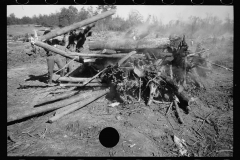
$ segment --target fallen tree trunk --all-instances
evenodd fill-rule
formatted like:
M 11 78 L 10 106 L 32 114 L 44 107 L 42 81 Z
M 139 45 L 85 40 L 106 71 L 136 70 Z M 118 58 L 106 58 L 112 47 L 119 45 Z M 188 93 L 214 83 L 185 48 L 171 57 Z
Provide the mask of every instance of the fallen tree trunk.
M 56 96 L 48 97 L 39 101 L 35 104 L 35 106 L 39 106 L 47 103 L 53 102 L 67 98 L 72 96 L 76 94 L 78 91 L 70 91 Z
M 57 80 L 61 81 L 72 82 L 85 82 L 90 80 L 92 78 L 83 78 L 69 77 L 61 77 Z M 97 80 L 93 80 L 93 82 L 100 82 Z
M 42 42 L 38 41 L 36 41 L 35 44 L 36 45 L 40 47 L 44 48 L 67 58 L 73 59 L 78 62 L 79 62 L 81 56 L 82 58 L 83 56 L 83 59 L 87 57 L 98 58 L 121 58 L 127 55 L 128 54 L 116 54 L 112 55 L 96 54 L 87 54 L 83 53 L 69 52 L 68 53 L 58 48 L 54 47 Z M 144 56 L 141 54 L 139 54 L 139 56 Z
M 127 39 L 121 40 L 123 39 L 118 40 L 116 39 L 112 40 L 110 39 L 106 41 L 97 41 L 89 43 L 89 49 L 92 50 L 99 50 L 108 49 L 116 51 L 124 52 L 128 52 L 136 50 L 137 51 L 142 51 L 146 49 L 157 49 L 155 48 L 161 49 L 165 49 L 168 42 L 159 42 L 159 40 L 157 39 L 145 39 L 137 41 L 136 41 L 132 39 Z
M 9 123 L 15 121 L 30 117 L 35 116 L 41 113 L 46 113 L 44 112 L 52 111 L 59 108 L 75 103 L 81 100 L 83 100 L 87 98 L 92 96 L 93 93 L 91 92 L 86 92 L 88 93 L 83 93 L 79 95 L 74 96 L 68 99 L 67 99 L 53 103 L 45 105 L 44 107 L 40 107 L 29 110 L 26 111 L 21 114 L 21 113 L 14 115 L 12 115 L 8 116 L 7 122 Z
M 53 117 L 49 119 L 50 124 L 51 123 L 57 120 L 65 115 L 66 115 L 76 110 L 85 106 L 99 98 L 105 95 L 109 92 L 109 89 L 105 89 L 107 90 L 103 90 L 98 93 L 96 93 L 94 94 L 93 92 L 92 96 L 87 99 L 83 100 L 85 101 L 79 102 L 78 104 L 70 105 L 72 106 L 67 106 L 66 105 L 67 109 L 61 112 L 57 112 L 59 113 L 57 114 Z
M 72 30 L 88 25 L 97 21 L 105 18 L 114 14 L 115 14 L 116 10 L 111 10 L 109 11 L 108 11 L 98 15 L 92 17 L 77 23 L 75 23 L 69 26 L 67 26 L 61 29 L 54 31 L 51 32 L 41 37 L 39 37 L 39 40 L 44 41 L 42 40 L 47 40 L 53 38 L 57 36 L 59 36 L 65 33 L 67 33 Z
M 90 83 L 84 86 L 85 87 L 89 87 L 87 86 L 96 87 L 106 87 L 107 85 L 108 84 L 100 83 Z M 73 84 L 60 84 L 61 87 L 82 87 L 82 84 L 77 84 L 71 83 Z
M 100 53 L 105 54 L 117 54 L 117 52 L 113 50 L 105 49 Z
M 93 54 L 79 53 L 72 52 L 68 55 L 73 56 L 80 56 L 84 58 L 85 57 L 101 58 L 120 58 L 125 56 L 128 54 L 115 54 L 111 55 L 99 54 Z
M 60 49 L 54 47 L 40 41 L 36 41 L 35 44 L 36 45 L 40 47 L 44 48 L 48 50 L 58 54 L 67 58 L 73 59 L 76 58 L 75 61 L 79 62 L 79 57 L 77 57 L 71 56 L 64 51 Z

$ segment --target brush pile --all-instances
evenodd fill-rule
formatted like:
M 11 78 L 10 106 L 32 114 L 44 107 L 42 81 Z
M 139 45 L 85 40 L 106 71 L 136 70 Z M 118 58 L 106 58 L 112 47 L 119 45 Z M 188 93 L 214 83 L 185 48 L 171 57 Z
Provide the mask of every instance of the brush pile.
M 60 87 L 72 87 L 99 86 L 103 87 L 109 86 L 113 86 L 119 96 L 121 101 L 125 104 L 134 103 L 137 98 L 139 103 L 142 99 L 147 105 L 151 105 L 152 102 L 157 103 L 174 103 L 176 107 L 179 103 L 184 104 L 182 109 L 188 112 L 190 111 L 189 102 L 192 100 L 187 92 L 187 84 L 195 83 L 193 86 L 202 87 L 200 77 L 206 77 L 206 71 L 202 68 L 206 66 L 206 62 L 204 58 L 192 53 L 188 50 L 188 46 L 185 40 L 185 36 L 181 37 L 169 37 L 169 40 L 163 42 L 161 39 L 147 39 L 143 37 L 139 40 L 128 38 L 128 42 L 121 39 L 113 41 L 106 41 L 106 44 L 92 42 L 95 44 L 100 45 L 100 49 L 112 49 L 113 51 L 111 55 L 97 54 L 86 54 L 73 52 L 69 54 L 62 50 L 41 42 L 41 40 L 49 39 L 63 34 L 81 26 L 84 23 L 80 22 L 78 23 L 52 32 L 38 39 L 34 44 L 40 47 L 44 48 L 68 58 L 74 59 L 77 62 L 81 63 L 80 59 L 92 58 L 96 57 L 99 62 L 104 65 L 95 67 L 95 73 L 98 72 L 92 77 L 69 77 L 67 76 L 59 78 L 59 81 L 72 82 L 75 83 L 60 84 Z M 27 111 L 21 115 L 13 115 L 9 116 L 9 121 L 17 120 L 33 116 L 45 112 L 57 110 L 58 115 L 50 119 L 51 122 L 82 107 L 107 94 L 110 90 L 105 88 L 105 90 L 97 91 L 93 93 L 88 93 L 71 90 L 70 92 L 66 91 L 65 93 L 44 99 L 40 99 L 35 105 L 37 108 L 31 111 Z M 97 16 L 93 19 L 84 20 L 85 25 L 96 21 L 104 17 L 114 14 L 115 11 L 110 11 Z M 94 68 L 94 62 L 83 63 L 80 71 L 77 67 L 76 72 L 83 72 L 90 68 Z M 117 51 L 128 51 L 131 53 L 118 54 Z M 114 59 L 113 63 L 108 62 Z M 182 121 L 180 114 L 179 116 L 180 121 Z M 107 56 L 111 56 L 113 58 L 105 57 Z M 150 33 L 146 32 L 145 36 Z M 200 52 L 205 52 L 201 50 Z M 87 95 L 92 95 L 88 97 Z

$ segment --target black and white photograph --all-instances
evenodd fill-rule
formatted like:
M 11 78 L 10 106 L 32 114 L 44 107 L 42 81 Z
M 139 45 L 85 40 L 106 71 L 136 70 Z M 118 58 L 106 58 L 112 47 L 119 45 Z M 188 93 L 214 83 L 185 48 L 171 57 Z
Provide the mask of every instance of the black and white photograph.
M 234 70 L 233 64 L 234 22 L 234 5 L 7 5 L 7 157 L 14 157 L 233 157 L 233 76 Z

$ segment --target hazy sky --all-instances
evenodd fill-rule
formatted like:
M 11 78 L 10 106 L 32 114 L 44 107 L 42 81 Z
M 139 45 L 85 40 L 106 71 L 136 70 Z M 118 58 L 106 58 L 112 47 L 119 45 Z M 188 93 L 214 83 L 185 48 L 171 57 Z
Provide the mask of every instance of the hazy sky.
M 162 20 L 163 23 L 167 23 L 171 20 L 175 20 L 179 18 L 180 17 L 184 20 L 188 19 L 188 17 L 192 15 L 194 16 L 205 17 L 207 12 L 208 13 L 218 17 L 223 20 L 227 16 L 225 15 L 229 14 L 230 18 L 233 19 L 233 6 L 205 6 L 201 5 L 197 6 L 189 6 L 191 5 L 185 6 L 178 6 L 170 5 L 172 6 L 167 6 L 147 5 L 149 6 L 143 5 L 122 5 L 118 6 L 117 4 L 117 11 L 116 15 L 118 15 L 121 17 L 126 18 L 131 10 L 135 10 L 139 11 L 144 18 L 145 20 L 149 14 L 153 15 Z M 22 18 L 23 16 L 27 16 L 31 17 L 34 15 L 55 13 L 56 11 L 60 11 L 60 8 L 65 7 L 69 7 L 69 5 L 8 5 L 7 8 L 7 16 L 8 16 L 12 13 L 14 13 L 18 18 Z M 85 7 L 86 8 L 90 6 L 91 5 L 74 5 L 79 11 L 81 7 Z M 96 6 L 93 5 L 95 8 Z

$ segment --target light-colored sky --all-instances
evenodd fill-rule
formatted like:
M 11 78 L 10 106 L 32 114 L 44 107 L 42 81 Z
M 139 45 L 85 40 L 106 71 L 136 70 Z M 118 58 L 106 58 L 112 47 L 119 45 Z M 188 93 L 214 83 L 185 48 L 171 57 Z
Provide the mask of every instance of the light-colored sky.
M 189 6 L 173 6 L 175 5 L 167 6 L 160 6 L 154 5 L 156 6 L 136 5 L 117 5 L 117 11 L 116 15 L 119 15 L 120 17 L 127 18 L 128 15 L 131 10 L 135 10 L 139 11 L 143 16 L 145 20 L 149 14 L 153 15 L 162 20 L 163 23 L 167 23 L 171 20 L 175 20 L 179 18 L 180 16 L 183 20 L 187 20 L 189 16 L 197 16 L 202 18 L 206 16 L 207 13 L 212 14 L 210 15 L 216 16 L 223 20 L 227 16 L 225 15 L 229 14 L 230 18 L 233 19 L 233 6 L 193 6 L 187 5 Z M 56 11 L 60 11 L 60 8 L 64 7 L 68 7 L 71 5 L 8 5 L 7 8 L 7 16 L 8 16 L 12 13 L 14 13 L 18 18 L 22 18 L 23 16 L 27 16 L 31 17 L 34 15 L 55 13 Z M 87 8 L 91 5 L 73 5 L 79 10 L 83 7 Z M 97 5 L 93 5 L 94 8 Z

